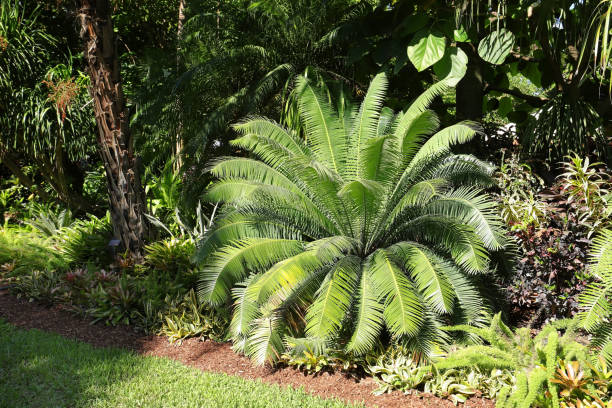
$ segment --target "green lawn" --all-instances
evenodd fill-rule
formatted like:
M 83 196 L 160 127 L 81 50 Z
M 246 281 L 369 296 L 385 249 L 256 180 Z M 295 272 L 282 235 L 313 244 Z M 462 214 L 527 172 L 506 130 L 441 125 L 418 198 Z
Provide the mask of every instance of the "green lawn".
M 86 344 L 66 339 L 60 336 L 36 330 L 21 330 L 0 320 L 0 407 L 14 408 L 23 407 L 148 407 L 263 408 L 275 407 L 344 408 L 349 406 L 341 402 L 313 397 L 300 390 L 288 389 L 221 374 L 204 373 L 168 359 L 140 356 L 118 349 L 98 349 Z

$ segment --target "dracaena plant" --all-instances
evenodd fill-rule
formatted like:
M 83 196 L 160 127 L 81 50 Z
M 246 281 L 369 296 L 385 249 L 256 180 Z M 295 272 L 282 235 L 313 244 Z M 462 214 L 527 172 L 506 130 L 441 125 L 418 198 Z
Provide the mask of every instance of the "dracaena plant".
M 201 243 L 195 257 L 204 263 L 200 272 L 199 297 L 217 307 L 234 299 L 231 329 L 234 345 L 259 363 L 274 361 L 283 353 L 285 336 L 300 336 L 345 345 L 346 350 L 360 355 L 370 351 L 385 330 L 396 340 L 406 341 L 426 351 L 438 334 L 437 324 L 450 318 L 467 323 L 477 321 L 486 303 L 475 281 L 491 271 L 490 255 L 507 246 L 493 203 L 480 189 L 491 184 L 492 167 L 472 156 L 451 153 L 450 146 L 470 140 L 478 132 L 472 123 L 459 123 L 438 131 L 439 121 L 427 105 L 448 86 L 438 82 L 416 99 L 405 112 L 395 113 L 382 106 L 388 83 L 384 73 L 375 77 L 359 107 L 341 91 L 331 92 L 332 87 L 318 86 L 309 78 L 297 77 L 296 90 L 302 131 L 298 133 L 266 118 L 249 118 L 234 127 L 241 134 L 232 144 L 253 155 L 247 158 L 227 157 L 212 163 L 210 170 L 218 179 L 207 192 L 209 201 L 223 203 L 222 213 Z

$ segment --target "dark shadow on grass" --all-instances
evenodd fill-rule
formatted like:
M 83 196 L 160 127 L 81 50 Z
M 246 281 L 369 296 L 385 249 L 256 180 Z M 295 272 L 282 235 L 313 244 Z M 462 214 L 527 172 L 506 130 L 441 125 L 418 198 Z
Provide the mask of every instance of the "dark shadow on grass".
M 125 381 L 145 368 L 129 363 L 127 357 L 134 354 L 124 350 L 105 348 L 95 348 L 87 344 L 64 339 L 59 336 L 35 330 L 17 330 L 4 322 L 0 322 L 0 407 L 14 408 L 25 407 L 64 407 L 87 406 L 87 401 L 100 397 L 113 383 Z M 129 370 L 123 369 L 129 364 Z

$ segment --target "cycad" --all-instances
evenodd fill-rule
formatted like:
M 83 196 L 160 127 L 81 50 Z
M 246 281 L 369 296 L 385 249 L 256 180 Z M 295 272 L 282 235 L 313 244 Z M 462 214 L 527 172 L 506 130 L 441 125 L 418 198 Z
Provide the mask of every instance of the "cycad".
M 605 357 L 608 362 L 612 364 L 612 242 L 612 230 L 606 229 L 601 232 L 593 241 L 591 252 L 591 272 L 597 280 L 589 285 L 584 291 L 579 298 L 582 309 L 580 316 L 585 328 L 594 334 L 593 344 L 601 350 L 601 354 Z
M 199 296 L 213 305 L 223 305 L 233 297 L 234 309 L 231 332 L 236 347 L 260 363 L 275 360 L 284 349 L 283 338 L 289 335 L 345 344 L 348 351 L 361 354 L 371 350 L 385 327 L 394 340 L 408 341 L 426 351 L 445 315 L 457 322 L 471 323 L 479 319 L 485 303 L 475 283 L 479 275 L 490 273 L 489 251 L 501 251 L 507 246 L 492 202 L 480 192 L 480 187 L 490 184 L 491 167 L 471 156 L 452 154 L 450 146 L 470 140 L 477 132 L 471 123 L 459 123 L 436 132 L 439 120 L 427 107 L 431 100 L 446 89 L 445 83 L 437 83 L 415 100 L 405 112 L 397 114 L 382 106 L 388 81 L 383 73 L 376 76 L 359 108 L 346 98 L 335 98 L 303 76 L 296 80 L 303 135 L 266 118 L 251 118 L 234 126 L 241 136 L 232 142 L 238 148 L 252 153 L 253 158 L 223 158 L 212 164 L 210 170 L 219 180 L 207 191 L 209 200 L 224 203 L 224 211 L 200 245 L 196 257 L 205 262 L 200 277 Z

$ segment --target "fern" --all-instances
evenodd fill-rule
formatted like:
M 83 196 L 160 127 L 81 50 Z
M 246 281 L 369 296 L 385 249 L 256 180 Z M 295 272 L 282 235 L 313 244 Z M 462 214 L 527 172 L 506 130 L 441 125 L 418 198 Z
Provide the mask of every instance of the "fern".
M 590 255 L 591 259 L 590 270 L 596 280 L 587 287 L 579 298 L 581 306 L 580 318 L 584 328 L 594 334 L 593 344 L 607 361 L 612 365 L 612 328 L 611 324 L 612 316 L 612 230 L 603 230 L 594 240 Z

